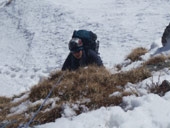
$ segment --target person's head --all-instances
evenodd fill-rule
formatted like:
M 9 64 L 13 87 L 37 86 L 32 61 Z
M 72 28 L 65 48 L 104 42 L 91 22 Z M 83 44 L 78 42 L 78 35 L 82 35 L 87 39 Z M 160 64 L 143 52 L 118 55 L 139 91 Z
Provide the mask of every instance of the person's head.
M 83 47 L 83 41 L 82 43 L 81 39 L 77 38 L 72 38 L 69 43 L 69 49 L 75 58 L 79 59 L 82 57 L 83 51 L 82 53 Z

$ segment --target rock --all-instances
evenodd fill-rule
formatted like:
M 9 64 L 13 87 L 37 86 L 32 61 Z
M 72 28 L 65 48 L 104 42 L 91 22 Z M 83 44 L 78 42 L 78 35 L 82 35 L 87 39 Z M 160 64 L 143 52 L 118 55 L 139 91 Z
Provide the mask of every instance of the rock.
M 164 80 L 160 86 L 161 88 L 165 88 L 169 90 L 170 90 L 170 82 L 166 80 Z
M 165 29 L 163 34 L 162 37 L 162 43 L 163 47 L 168 43 L 170 43 L 170 23 Z
M 160 96 L 164 96 L 166 92 L 170 91 L 170 82 L 166 80 L 164 80 L 160 86 L 159 89 L 159 94 Z

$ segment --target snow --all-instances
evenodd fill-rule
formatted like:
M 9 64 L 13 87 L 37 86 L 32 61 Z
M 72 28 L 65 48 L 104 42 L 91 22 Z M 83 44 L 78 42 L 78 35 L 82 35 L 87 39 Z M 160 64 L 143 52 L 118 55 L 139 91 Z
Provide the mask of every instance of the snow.
M 29 109 L 27 108 L 33 107 L 37 105 L 39 105 L 43 104 L 44 100 L 42 99 L 40 100 L 39 100 L 33 103 L 28 100 L 24 102 L 23 102 L 19 105 L 15 107 L 12 107 L 10 110 L 11 113 L 13 113 L 8 115 L 8 116 L 12 116 L 18 114 L 20 114 L 26 111 L 27 110 Z M 57 103 L 55 102 L 60 100 L 57 96 L 56 98 L 52 98 L 48 99 L 48 100 L 45 105 L 47 105 L 51 103 L 52 104 L 50 109 L 46 109 L 45 111 L 42 112 L 48 111 L 54 108 L 55 104 Z M 23 98 L 27 98 L 28 95 L 27 94 L 23 96 L 23 97 L 19 99 L 15 99 L 11 102 L 15 103 L 22 100 Z
M 107 0 L 103 1 L 97 0 L 90 1 L 82 0 L 70 0 L 69 2 L 66 0 L 28 0 L 30 1 L 22 0 L 13 0 L 9 6 L 1 6 L 0 11 L 0 38 L 1 36 L 0 45 L 0 79 L 1 95 L 6 96 L 11 96 L 15 94 L 19 94 L 24 91 L 27 91 L 41 79 L 49 75 L 49 73 L 57 69 L 60 69 L 69 51 L 68 48 L 68 42 L 70 39 L 73 31 L 79 29 L 86 29 L 94 31 L 98 36 L 100 43 L 100 54 L 105 66 L 108 68 L 112 68 L 116 64 L 123 62 L 125 57 L 134 48 L 142 46 L 149 49 L 151 45 L 155 40 L 160 39 L 164 29 L 170 20 L 170 16 L 167 10 L 169 9 L 169 1 L 162 1 L 158 0 L 154 1 L 126 0 L 119 1 L 113 0 Z M 2 0 L 2 4 L 8 1 Z M 157 52 L 161 52 L 165 49 L 161 49 Z M 9 86 L 12 89 L 8 91 Z M 8 94 L 6 94 L 7 90 Z
M 10 97 L 21 93 L 27 91 L 45 77 L 49 75 L 49 73 L 56 70 L 60 70 L 65 59 L 69 52 L 68 47 L 68 42 L 70 39 L 74 30 L 83 29 L 94 31 L 98 36 L 100 43 L 100 55 L 106 68 L 111 70 L 112 74 L 117 71 L 112 67 L 116 64 L 122 63 L 126 64 L 130 61 L 124 61 L 124 59 L 135 47 L 146 47 L 150 52 L 141 57 L 146 60 L 152 56 L 160 54 L 170 55 L 170 43 L 167 44 L 166 47 L 162 47 L 161 42 L 161 37 L 165 27 L 169 24 L 170 18 L 169 10 L 170 6 L 170 0 L 120 0 L 68 0 L 14 0 L 7 6 L 4 5 L 10 0 L 0 0 L 0 96 L 6 96 Z M 102 108 L 76 116 L 73 109 L 68 105 L 63 106 L 64 111 L 63 116 L 52 123 L 48 123 L 37 127 L 42 128 L 74 128 L 140 128 L 170 128 L 169 117 L 170 119 L 170 95 L 169 91 L 164 97 L 159 97 L 158 95 L 148 94 L 147 87 L 153 83 L 161 82 L 165 79 L 170 80 L 170 72 L 167 67 L 159 72 L 153 72 L 153 78 L 149 78 L 135 85 L 128 83 L 126 86 L 127 91 L 132 90 L 137 91 L 140 95 L 140 97 L 131 96 L 123 98 L 126 108 L 116 107 Z M 29 103 L 24 103 L 17 107 L 11 109 L 12 112 L 19 113 L 25 110 Z M 143 62 L 139 61 L 132 64 L 122 69 L 125 71 L 138 66 Z M 14 103 L 28 97 L 28 94 L 22 97 L 14 100 Z M 114 93 L 109 96 L 121 95 L 122 94 Z M 37 103 L 42 103 L 42 101 L 37 101 Z M 87 98 L 84 102 L 88 102 Z M 48 101 L 53 103 L 56 101 Z
M 16 114 L 20 114 L 28 109 L 30 102 L 31 101 L 26 101 L 22 103 L 19 105 L 19 106 L 11 108 L 10 111 L 12 114 L 7 115 L 10 116 L 8 117 L 15 115 Z
M 76 115 L 75 111 L 71 108 L 69 104 L 65 104 L 64 106 L 63 104 L 63 112 L 62 116 L 65 117 L 71 117 Z M 79 107 L 75 105 L 74 108 L 77 109 Z
M 109 97 L 116 96 L 121 96 L 121 93 L 117 91 L 109 95 Z
M 25 99 L 29 97 L 29 93 L 26 93 L 26 94 L 22 96 L 19 98 L 14 98 L 12 102 L 12 103 L 16 103 Z
M 97 128 L 136 128 L 134 127 L 141 128 L 169 128 L 170 126 L 169 117 L 170 119 L 170 111 L 169 107 L 170 103 L 170 92 L 163 97 L 162 98 L 157 95 L 151 94 L 140 97 L 138 97 L 132 96 L 124 98 L 124 103 L 128 104 L 127 105 L 127 111 L 125 111 L 121 108 L 119 107 L 115 107 L 105 108 L 103 107 L 97 110 L 89 112 L 90 113 L 84 113 L 78 116 L 71 118 L 63 118 L 65 117 L 56 120 L 55 123 L 49 123 L 44 125 L 38 126 L 36 127 L 39 128 L 48 128 L 46 127 L 55 128 L 62 128 L 60 127 L 67 128 L 92 128 L 90 127 Z

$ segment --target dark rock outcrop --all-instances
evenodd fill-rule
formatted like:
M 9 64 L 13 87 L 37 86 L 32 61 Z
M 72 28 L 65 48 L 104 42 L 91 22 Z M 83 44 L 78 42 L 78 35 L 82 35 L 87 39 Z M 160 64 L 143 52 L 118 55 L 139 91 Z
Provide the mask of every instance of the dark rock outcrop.
M 163 34 L 162 37 L 162 45 L 164 46 L 168 43 L 170 43 L 170 23 L 165 29 Z
M 170 82 L 166 80 L 165 80 L 160 84 L 162 85 L 156 85 L 155 87 L 151 88 L 151 92 L 157 94 L 161 96 L 164 96 L 166 92 L 169 92 L 170 90 Z
M 170 82 L 166 80 L 164 80 L 160 86 L 159 89 L 160 87 L 159 92 L 159 93 L 161 96 L 165 95 L 166 92 L 170 91 Z

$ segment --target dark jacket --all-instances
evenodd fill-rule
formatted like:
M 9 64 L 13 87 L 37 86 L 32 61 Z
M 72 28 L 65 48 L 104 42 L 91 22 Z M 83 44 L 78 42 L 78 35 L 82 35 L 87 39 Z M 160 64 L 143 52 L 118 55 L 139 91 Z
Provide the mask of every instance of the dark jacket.
M 162 37 L 162 45 L 165 46 L 169 41 L 170 43 L 170 23 L 165 29 L 163 34 Z
M 90 64 L 97 64 L 99 66 L 103 66 L 102 60 L 101 60 L 100 56 L 98 56 L 96 52 L 92 50 L 89 49 L 86 53 L 83 49 L 83 51 L 82 58 L 80 59 L 76 59 L 72 54 L 72 53 L 69 54 L 65 61 L 63 65 L 62 70 L 68 70 L 66 69 L 71 70 L 75 70 L 79 68 L 80 67 L 84 67 Z

